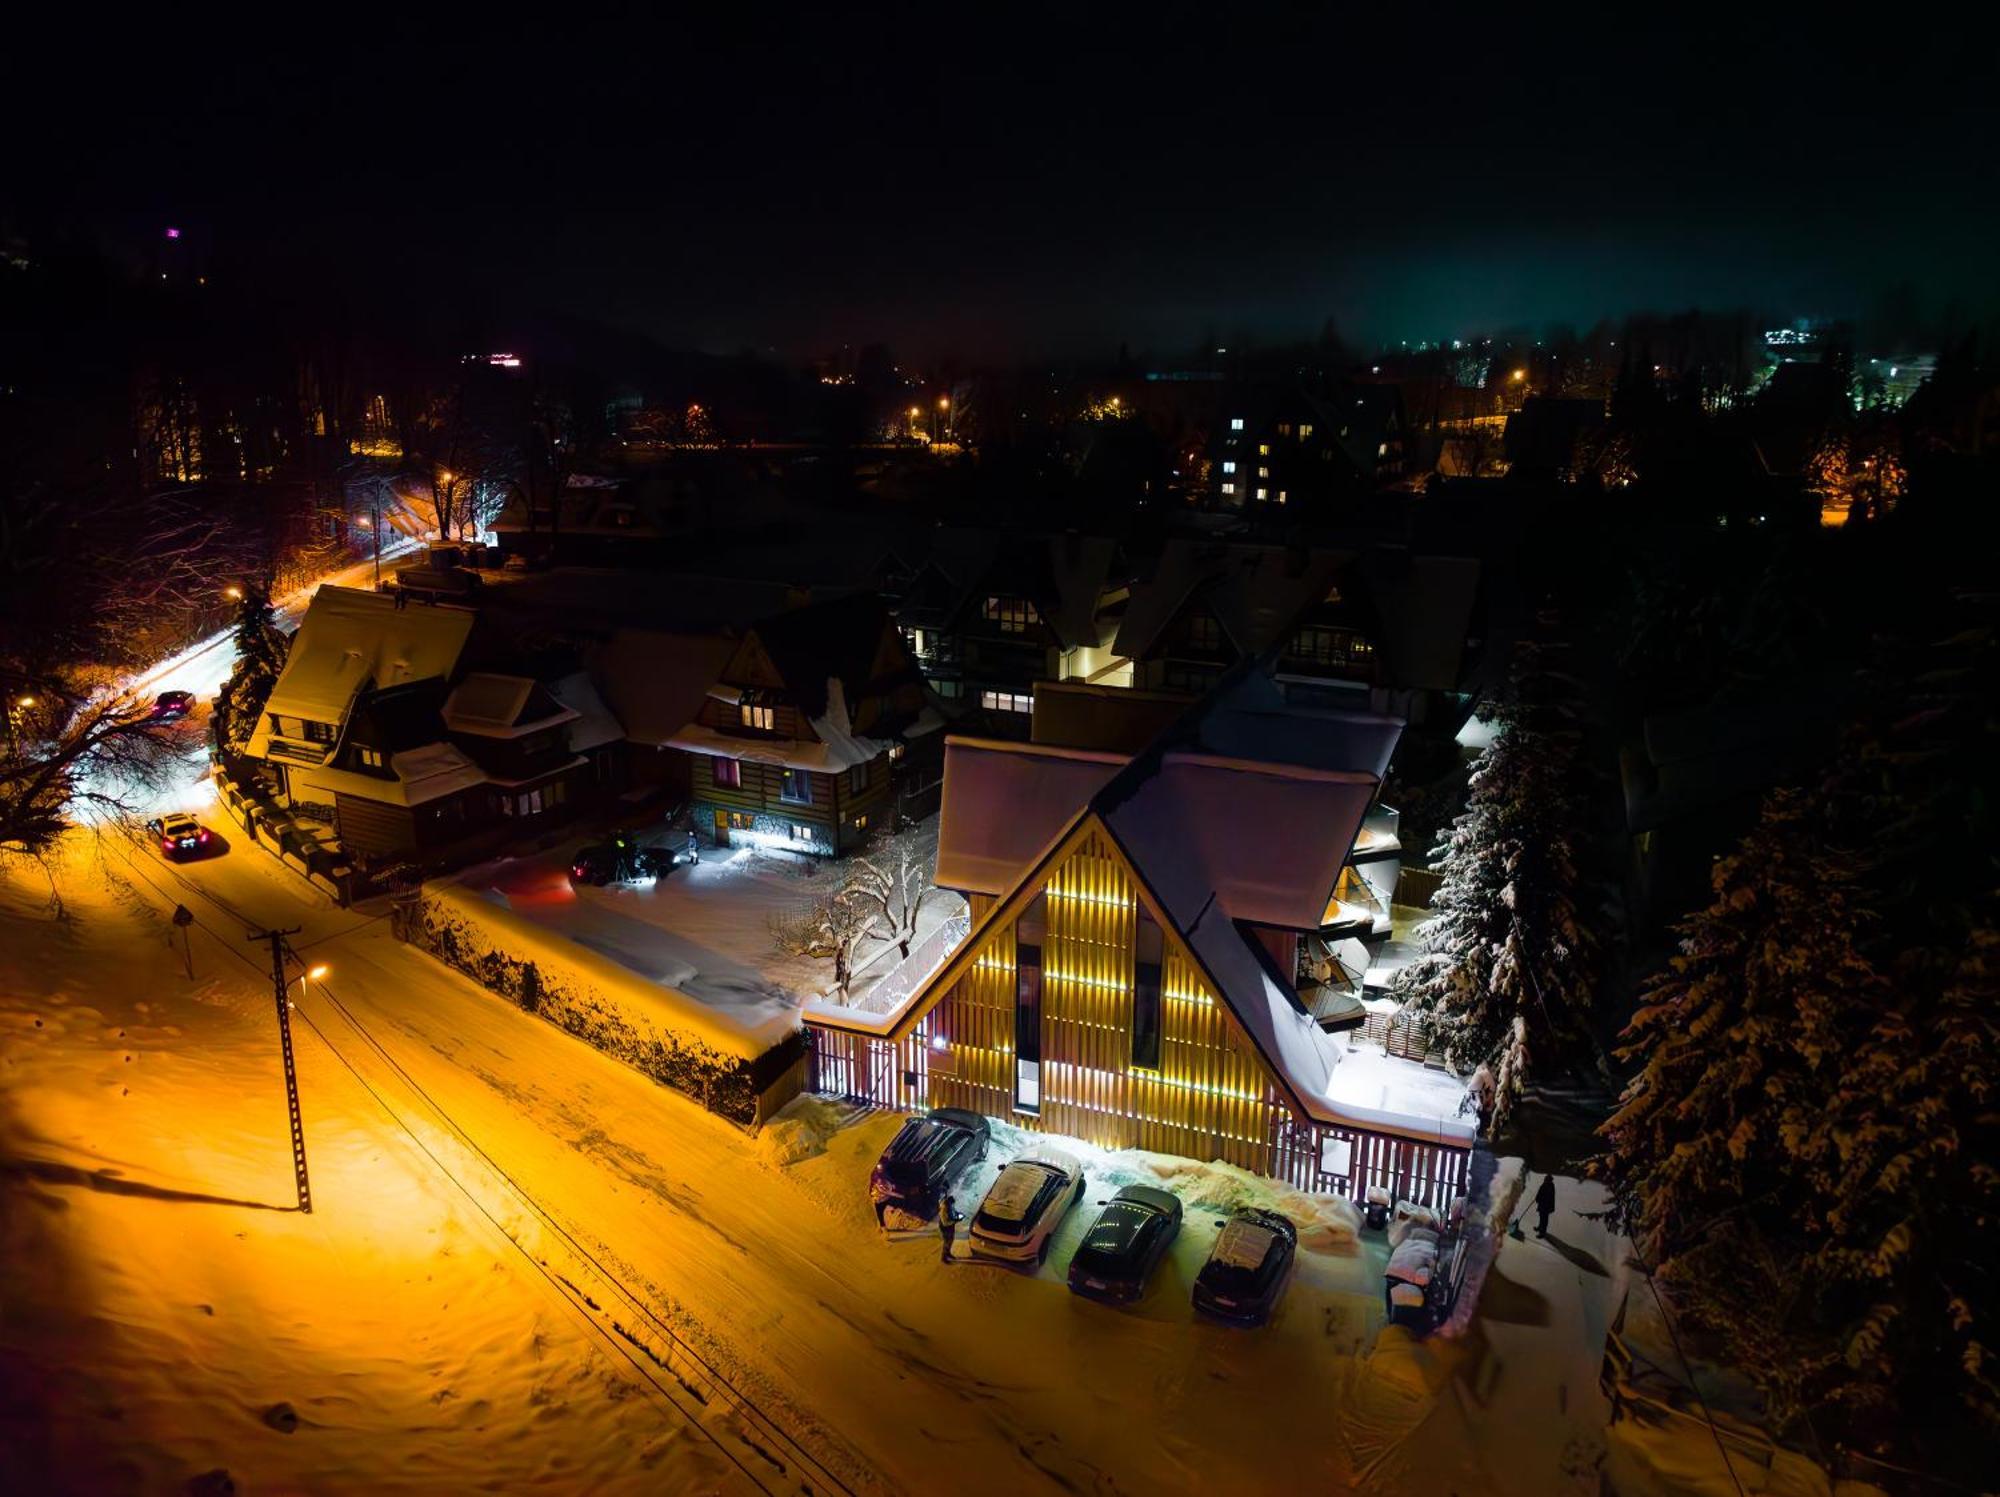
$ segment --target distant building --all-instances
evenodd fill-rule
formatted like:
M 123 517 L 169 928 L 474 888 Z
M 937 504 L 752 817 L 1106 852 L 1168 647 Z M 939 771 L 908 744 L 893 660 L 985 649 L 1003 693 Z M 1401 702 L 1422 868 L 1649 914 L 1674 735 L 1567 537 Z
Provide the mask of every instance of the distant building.
M 1209 440 L 1213 504 L 1262 516 L 1335 514 L 1357 498 L 1401 481 L 1406 473 L 1401 393 L 1391 384 L 1355 384 L 1336 387 L 1325 393 L 1246 387 L 1225 399 L 1220 424 Z

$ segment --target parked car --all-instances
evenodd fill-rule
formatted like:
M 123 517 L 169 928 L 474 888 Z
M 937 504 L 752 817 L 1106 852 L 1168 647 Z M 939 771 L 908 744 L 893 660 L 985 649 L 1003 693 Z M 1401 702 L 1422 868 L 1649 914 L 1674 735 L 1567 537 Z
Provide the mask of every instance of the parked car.
M 209 852 L 214 844 L 212 834 L 188 813 L 173 813 L 147 822 L 148 829 L 160 838 L 163 856 L 176 861 Z
M 1171 1192 L 1142 1185 L 1121 1187 L 1088 1230 L 1068 1269 L 1068 1284 L 1072 1292 L 1110 1302 L 1129 1303 L 1142 1297 L 1148 1280 L 1178 1234 L 1182 1220 L 1182 1203 Z
M 1085 1178 L 1080 1160 L 1057 1147 L 1038 1145 L 1005 1166 L 986 1195 L 971 1223 L 969 1245 L 973 1255 L 1013 1262 L 1045 1263 L 1056 1228 L 1082 1196 Z
M 149 713 L 151 719 L 162 722 L 178 721 L 189 715 L 197 705 L 194 693 L 182 690 L 173 690 L 162 693 L 157 697 Z
M 914 1229 L 935 1218 L 942 1198 L 966 1171 L 984 1158 L 991 1130 L 986 1118 L 969 1111 L 940 1107 L 923 1116 L 909 1118 L 884 1150 L 871 1175 L 869 1188 L 878 1223 L 888 1229 Z
M 1192 1292 L 1192 1303 L 1199 1312 L 1240 1325 L 1258 1325 L 1267 1319 L 1281 1295 L 1296 1257 L 1297 1234 L 1292 1222 L 1278 1213 L 1257 1208 L 1242 1208 L 1223 1224 L 1209 1257 L 1196 1278 Z
M 604 843 L 585 846 L 572 859 L 571 875 L 577 881 L 599 886 L 615 882 L 634 882 L 661 877 L 670 872 L 677 861 L 672 852 L 642 847 L 630 839 L 621 836 Z

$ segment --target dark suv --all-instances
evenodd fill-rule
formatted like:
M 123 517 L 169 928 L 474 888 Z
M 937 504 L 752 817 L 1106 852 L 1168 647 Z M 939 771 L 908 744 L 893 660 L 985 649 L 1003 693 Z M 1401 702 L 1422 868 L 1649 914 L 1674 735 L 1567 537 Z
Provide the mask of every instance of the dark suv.
M 1291 1221 L 1274 1211 L 1243 1207 L 1223 1223 L 1216 1242 L 1192 1289 L 1192 1301 L 1195 1309 L 1216 1318 L 1241 1325 L 1260 1325 L 1268 1318 L 1286 1284 L 1296 1255 L 1297 1233 Z
M 1163 1189 L 1133 1184 L 1119 1190 L 1087 1232 L 1069 1264 L 1068 1285 L 1073 1292 L 1103 1301 L 1130 1303 L 1140 1298 L 1152 1273 L 1170 1247 L 1182 1224 L 1182 1205 L 1177 1197 Z
M 879 1225 L 917 1226 L 935 1217 L 942 1197 L 969 1168 L 983 1159 L 990 1135 L 986 1118 L 962 1109 L 938 1108 L 925 1115 L 908 1119 L 882 1154 L 870 1177 L 870 1193 Z

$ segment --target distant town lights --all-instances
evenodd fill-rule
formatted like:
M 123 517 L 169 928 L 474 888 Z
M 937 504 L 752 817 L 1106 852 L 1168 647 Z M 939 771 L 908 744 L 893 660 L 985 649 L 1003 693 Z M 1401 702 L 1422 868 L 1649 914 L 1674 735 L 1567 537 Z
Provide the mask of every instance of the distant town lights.
M 165 230 L 165 237 L 169 240 L 178 240 L 181 236 L 181 231 L 178 227 L 168 226 Z

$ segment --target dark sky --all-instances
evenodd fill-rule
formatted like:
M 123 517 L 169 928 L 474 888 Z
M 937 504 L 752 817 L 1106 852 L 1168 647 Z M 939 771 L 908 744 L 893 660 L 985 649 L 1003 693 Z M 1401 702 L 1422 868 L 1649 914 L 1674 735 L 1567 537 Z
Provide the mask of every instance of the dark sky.
M 1929 315 L 1991 309 L 2000 241 L 2000 138 L 1994 27 L 1936 7 L 1874 7 L 1858 31 L 1829 7 L 1782 18 L 1757 5 L 1683 7 L 1641 24 L 1611 5 L 1565 17 L 1541 7 L 1116 7 L 1071 5 L 907 10 L 728 8 L 734 22 L 660 8 L 580 21 L 555 8 L 518 21 L 500 7 L 418 28 L 314 9 L 318 33 L 277 32 L 300 17 L 273 7 L 242 28 L 202 32 L 181 15 L 156 36 L 101 26 L 8 62 L 8 168 L 0 192 L 28 222 L 51 210 L 140 232 L 175 222 L 215 257 L 400 287 L 480 290 L 503 308 L 550 307 L 637 327 L 675 345 L 803 351 L 877 338 L 915 357 L 1190 346 L 1199 339 L 1312 335 L 1329 315 L 1354 342 L 1393 341 L 1689 304 L 1865 314 L 1900 287 Z

